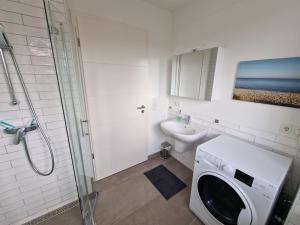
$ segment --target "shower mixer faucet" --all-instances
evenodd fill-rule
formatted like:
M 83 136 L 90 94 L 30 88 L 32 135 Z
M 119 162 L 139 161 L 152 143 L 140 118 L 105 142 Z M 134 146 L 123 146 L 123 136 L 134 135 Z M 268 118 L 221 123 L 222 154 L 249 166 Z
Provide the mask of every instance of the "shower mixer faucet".
M 34 123 L 32 123 L 28 126 L 26 126 L 11 128 L 5 128 L 4 131 L 7 134 L 15 134 L 15 137 L 13 142 L 16 146 L 17 145 L 22 141 L 23 141 L 27 133 L 28 132 L 36 130 L 38 127 L 38 125 Z

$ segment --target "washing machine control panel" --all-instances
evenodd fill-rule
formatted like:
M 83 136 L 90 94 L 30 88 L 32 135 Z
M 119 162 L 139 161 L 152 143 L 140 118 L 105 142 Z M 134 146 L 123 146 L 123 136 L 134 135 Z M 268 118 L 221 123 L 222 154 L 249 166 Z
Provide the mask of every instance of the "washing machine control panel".
M 252 189 L 258 194 L 268 199 L 273 199 L 276 192 L 276 188 L 275 186 L 264 181 L 258 179 L 254 179 L 253 186 L 252 184 Z
M 218 158 L 208 153 L 202 152 L 200 152 L 200 156 L 201 158 L 204 162 L 212 167 L 219 168 L 221 166 L 222 160 L 221 160 Z
M 246 185 L 257 194 L 267 199 L 272 199 L 274 196 L 276 192 L 276 187 L 273 185 L 256 177 L 254 177 L 246 173 L 245 172 L 230 165 L 218 158 L 208 153 L 204 152 L 200 152 L 200 157 L 202 161 L 213 168 L 214 168 L 220 171 L 226 175 Z

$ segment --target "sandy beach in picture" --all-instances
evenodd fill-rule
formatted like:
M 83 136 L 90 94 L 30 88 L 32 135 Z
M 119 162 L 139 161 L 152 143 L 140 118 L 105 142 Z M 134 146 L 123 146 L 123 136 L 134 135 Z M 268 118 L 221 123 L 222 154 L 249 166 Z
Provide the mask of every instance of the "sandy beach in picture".
M 250 61 L 244 61 L 239 63 L 233 96 L 233 99 L 237 100 L 253 102 L 276 105 L 291 107 L 300 108 L 300 57 L 294 57 L 292 58 L 273 59 Z
M 254 102 L 261 103 L 277 105 L 294 107 L 299 108 L 300 108 L 300 93 L 293 93 L 279 92 L 269 91 L 259 90 L 245 89 L 241 89 L 235 88 L 234 91 L 233 95 L 233 99 L 238 100 Z

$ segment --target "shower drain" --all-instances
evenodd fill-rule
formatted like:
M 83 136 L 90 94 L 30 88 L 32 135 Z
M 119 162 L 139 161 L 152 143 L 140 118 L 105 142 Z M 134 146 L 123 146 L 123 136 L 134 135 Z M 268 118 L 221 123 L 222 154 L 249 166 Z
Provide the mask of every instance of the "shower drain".
M 22 224 L 25 225 L 34 225 L 38 224 L 42 222 L 44 222 L 51 219 L 56 216 L 60 215 L 73 208 L 79 206 L 79 202 L 77 201 L 75 201 L 68 204 L 57 209 L 47 213 L 26 223 Z

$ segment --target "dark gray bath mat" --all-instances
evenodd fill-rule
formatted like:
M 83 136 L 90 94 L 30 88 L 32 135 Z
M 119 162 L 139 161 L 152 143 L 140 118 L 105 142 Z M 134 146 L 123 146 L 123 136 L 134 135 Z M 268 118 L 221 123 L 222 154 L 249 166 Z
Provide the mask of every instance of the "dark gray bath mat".
M 186 187 L 186 184 L 184 183 L 165 167 L 163 165 L 159 165 L 159 166 L 144 173 L 145 175 L 150 181 L 164 197 L 167 200 Z

